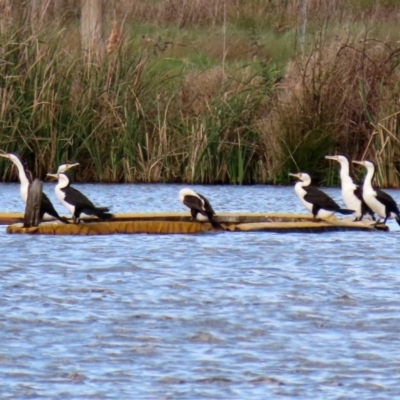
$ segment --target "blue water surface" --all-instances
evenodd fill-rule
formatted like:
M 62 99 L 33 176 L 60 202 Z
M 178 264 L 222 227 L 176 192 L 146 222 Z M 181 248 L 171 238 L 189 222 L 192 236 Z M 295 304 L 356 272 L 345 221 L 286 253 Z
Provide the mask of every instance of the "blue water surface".
M 263 232 L 175 235 L 51 236 L 7 235 L 4 227 L 0 227 L 1 262 L 0 269 L 0 385 L 1 399 L 355 399 L 400 399 L 400 269 L 399 256 L 400 230 L 396 223 L 390 221 L 391 232 L 272 233 Z M 261 186 L 195 186 L 196 190 L 210 199 L 216 211 L 270 212 L 305 212 L 290 187 Z M 75 185 L 99 205 L 111 205 L 114 212 L 155 211 L 184 211 L 177 198 L 181 185 L 82 185 Z M 17 184 L 0 184 L 1 211 L 24 211 Z M 53 184 L 45 183 L 45 190 L 61 213 L 66 213 L 54 197 Z M 325 190 L 340 202 L 340 190 L 330 188 Z M 400 202 L 400 191 L 388 191 Z

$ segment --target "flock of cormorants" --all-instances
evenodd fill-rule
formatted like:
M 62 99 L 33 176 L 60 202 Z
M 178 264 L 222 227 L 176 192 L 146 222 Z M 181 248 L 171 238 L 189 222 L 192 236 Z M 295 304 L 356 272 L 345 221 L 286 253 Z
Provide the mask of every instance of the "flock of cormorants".
M 94 216 L 98 217 L 101 221 L 110 220 L 113 216 L 108 207 L 97 207 L 82 193 L 71 186 L 70 177 L 66 174 L 69 169 L 79 165 L 79 163 L 60 165 L 56 173 L 48 173 L 47 176 L 57 179 L 58 183 L 55 187 L 55 192 L 56 196 L 62 205 L 72 214 L 73 223 L 79 223 L 81 215 Z M 208 220 L 215 229 L 224 229 L 215 218 L 215 213 L 209 201 L 203 196 L 187 188 L 181 190 L 179 194 L 179 201 L 190 209 L 192 219 L 203 220 Z M 22 198 L 25 203 L 27 202 L 29 189 L 30 181 L 21 160 L 17 155 L 8 153 L 0 153 L 0 156 L 9 159 L 17 166 L 20 183 L 20 193 Z M 41 221 L 46 214 L 64 223 L 69 223 L 68 219 L 60 216 L 45 193 L 42 193 L 39 215 Z
M 359 221 L 368 214 L 375 222 L 375 214 L 384 219 L 384 223 L 390 218 L 394 218 L 400 226 L 400 211 L 395 201 L 390 195 L 379 189 L 372 186 L 372 182 L 375 172 L 375 165 L 369 161 L 353 161 L 353 163 L 360 164 L 368 170 L 362 187 L 354 183 L 350 175 L 350 167 L 348 159 L 341 155 L 324 157 L 340 163 L 340 171 L 341 187 L 343 200 L 347 208 L 342 208 L 330 197 L 320 189 L 311 185 L 311 177 L 306 173 L 290 173 L 289 175 L 298 179 L 294 191 L 306 209 L 311 212 L 315 220 L 322 218 L 327 218 L 338 212 L 347 215 L 354 214 L 355 221 Z M 97 207 L 83 194 L 71 186 L 67 171 L 80 163 L 60 165 L 56 173 L 49 173 L 47 176 L 57 179 L 58 183 L 55 187 L 55 193 L 61 204 L 72 214 L 73 223 L 79 223 L 82 215 L 95 216 L 104 221 L 113 217 L 108 207 Z M 202 195 L 186 187 L 179 192 L 179 199 L 181 203 L 190 209 L 192 220 L 209 221 L 214 228 L 219 230 L 224 229 L 216 219 L 216 215 L 209 201 Z M 20 193 L 23 200 L 27 201 L 30 182 L 27 175 L 22 162 L 17 155 L 6 153 L 0 153 L 1 157 L 7 158 L 15 164 L 18 169 L 20 184 Z M 67 219 L 59 215 L 46 195 L 42 192 L 42 197 L 39 214 L 41 221 L 45 213 L 64 223 L 70 223 Z
M 313 215 L 314 219 L 321 218 L 326 218 L 337 212 L 344 214 L 355 214 L 355 221 L 360 221 L 367 213 L 375 221 L 375 214 L 384 219 L 383 223 L 386 223 L 387 219 L 394 218 L 400 226 L 400 212 L 397 203 L 390 195 L 378 188 L 373 188 L 372 183 L 375 173 L 375 165 L 370 161 L 357 161 L 353 160 L 352 162 L 363 166 L 368 170 L 362 187 L 356 185 L 350 175 L 350 167 L 348 159 L 342 155 L 328 156 L 324 158 L 334 160 L 340 163 L 340 173 L 342 196 L 344 202 L 347 208 L 343 209 L 331 198 L 325 193 L 319 189 L 311 185 L 311 178 L 307 173 L 288 174 L 295 177 L 300 181 L 295 184 L 295 192 L 306 209 L 310 211 Z
M 96 207 L 87 197 L 77 190 L 70 186 L 70 180 L 65 171 L 80 164 L 77 163 L 73 164 L 64 164 L 59 167 L 57 173 L 53 174 L 49 173 L 48 176 L 59 180 L 55 188 L 55 193 L 60 202 L 70 211 L 74 222 L 79 222 L 81 214 L 92 216 L 96 216 L 102 220 L 107 220 L 113 217 L 108 207 Z M 14 154 L 0 153 L 0 156 L 7 158 L 17 166 L 20 183 L 20 193 L 22 198 L 25 203 L 27 202 L 30 182 L 22 162 L 18 156 Z M 39 215 L 41 221 L 46 214 L 64 223 L 70 223 L 67 219 L 59 215 L 51 202 L 45 193 L 42 193 Z

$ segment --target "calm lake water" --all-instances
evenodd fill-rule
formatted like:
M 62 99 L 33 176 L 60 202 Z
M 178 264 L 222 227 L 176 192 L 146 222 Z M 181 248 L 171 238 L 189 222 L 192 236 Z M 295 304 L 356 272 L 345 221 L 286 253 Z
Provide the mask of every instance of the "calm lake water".
M 190 235 L 40 236 L 7 235 L 1 226 L 0 305 L 0 399 L 285 399 L 400 399 L 400 229 L 390 221 L 391 232 L 280 233 L 214 233 Z M 247 187 L 217 186 L 195 186 L 196 190 L 210 199 L 216 211 L 305 212 L 290 187 L 253 186 Z M 92 185 L 75 185 L 99 205 L 111 205 L 114 212 L 143 211 L 183 211 L 177 197 L 180 185 Z M 24 211 L 17 184 L 0 184 L 1 211 Z M 55 198 L 52 184 L 45 184 L 45 190 L 61 213 L 66 214 Z M 340 201 L 339 189 L 326 189 L 334 198 Z M 399 203 L 400 191 L 389 191 Z

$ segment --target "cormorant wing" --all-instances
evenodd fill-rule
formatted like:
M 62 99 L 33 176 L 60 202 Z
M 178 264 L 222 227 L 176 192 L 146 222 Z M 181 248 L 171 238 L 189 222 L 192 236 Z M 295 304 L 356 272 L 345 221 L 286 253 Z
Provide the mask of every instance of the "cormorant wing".
M 197 193 L 200 198 L 204 201 L 204 208 L 206 212 L 211 214 L 214 215 L 215 215 L 215 213 L 210 203 L 207 198 L 202 195 L 198 193 Z
M 81 192 L 70 186 L 65 190 L 65 196 L 64 200 L 68 203 L 80 208 L 83 209 L 83 208 L 88 209 L 92 209 L 96 208 L 94 204 L 84 195 Z
M 60 216 L 47 196 L 43 191 L 42 194 L 40 208 L 40 217 L 42 220 L 45 213 L 46 213 L 51 216 L 64 223 L 68 223 L 67 219 L 63 217 Z
M 362 191 L 362 187 L 358 186 L 360 185 L 355 185 L 356 187 L 354 191 L 355 196 L 360 200 L 363 201 Z
M 42 194 L 40 208 L 40 213 L 42 218 L 45 212 L 46 213 L 56 218 L 59 218 L 59 215 L 55 209 L 53 205 L 47 196 L 43 191 Z
M 330 211 L 335 211 L 340 208 L 338 204 L 330 197 L 327 194 L 316 187 L 312 186 L 302 187 L 306 191 L 306 195 L 304 196 L 304 200 L 310 203 L 317 205 L 321 208 Z
M 376 195 L 377 200 L 386 206 L 390 211 L 399 213 L 398 205 L 395 201 L 390 195 L 383 191 L 379 189 L 375 189 L 377 196 Z
M 204 213 L 204 207 L 202 202 L 200 198 L 196 196 L 192 195 L 185 195 L 183 199 L 183 204 L 187 206 L 188 208 L 197 210 L 202 213 Z

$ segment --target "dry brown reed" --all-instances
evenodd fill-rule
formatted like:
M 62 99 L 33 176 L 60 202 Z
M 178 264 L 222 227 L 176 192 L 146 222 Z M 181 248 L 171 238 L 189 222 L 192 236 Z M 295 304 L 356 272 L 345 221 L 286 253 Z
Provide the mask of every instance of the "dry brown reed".
M 362 159 L 369 159 L 373 161 L 377 167 L 376 174 L 376 182 L 379 186 L 390 187 L 400 187 L 400 111 L 399 111 L 381 120 L 376 124 L 374 124 L 374 130 L 371 135 L 368 144 L 365 149 Z
M 109 37 L 106 43 L 106 50 L 107 54 L 109 54 L 116 50 L 120 40 L 121 36 L 121 32 L 118 26 L 118 22 L 114 20 L 112 26 L 111 32 Z
M 88 62 L 82 57 L 73 7 L 79 5 L 77 0 L 61 1 L 57 4 L 72 23 L 55 29 L 49 16 L 55 15 L 55 9 L 48 8 L 47 25 L 34 32 L 23 24 L 0 25 L 8 28 L 1 37 L 0 90 L 0 145 L 2 149 L 21 153 L 35 174 L 43 177 L 49 170 L 68 160 L 81 162 L 79 179 L 87 181 L 176 181 L 214 183 L 286 182 L 289 170 L 304 169 L 320 180 L 325 180 L 327 167 L 323 157 L 328 153 L 340 152 L 356 159 L 364 155 L 379 162 L 379 174 L 387 185 L 398 185 L 397 119 L 399 91 L 399 69 L 400 51 L 397 44 L 375 40 L 369 35 L 332 37 L 326 28 L 320 36 L 311 39 L 302 56 L 296 55 L 295 49 L 283 60 L 292 59 L 282 73 L 270 61 L 274 53 L 269 38 L 281 38 L 299 27 L 299 1 L 228 0 L 216 2 L 209 0 L 181 1 L 105 2 L 106 21 L 113 20 L 107 44 L 107 56 Z M 310 24 L 327 27 L 330 19 L 344 24 L 362 14 L 366 26 L 374 16 L 387 17 L 394 6 L 388 1 L 362 11 L 352 2 L 355 12 L 347 17 L 348 8 L 326 0 L 312 0 L 309 9 Z M 15 179 L 16 175 L 3 164 L 2 177 Z M 12 11 L 7 11 L 13 19 L 22 1 L 15 0 Z M 174 38 L 168 37 L 171 29 L 180 29 Z M 221 29 L 226 13 L 226 30 Z
M 284 164 L 288 169 L 311 169 L 317 171 L 322 166 L 323 154 L 333 148 L 339 153 L 347 154 L 351 158 L 359 158 L 364 152 L 374 128 L 374 124 L 397 106 L 395 97 L 399 94 L 398 82 L 400 77 L 399 64 L 400 48 L 393 48 L 387 43 L 367 40 L 365 37 L 354 40 L 345 39 L 327 43 L 321 37 L 310 56 L 300 58 L 289 65 L 285 76 L 281 83 L 277 102 L 271 121 L 270 133 L 281 142 L 280 164 L 276 165 L 279 170 Z

